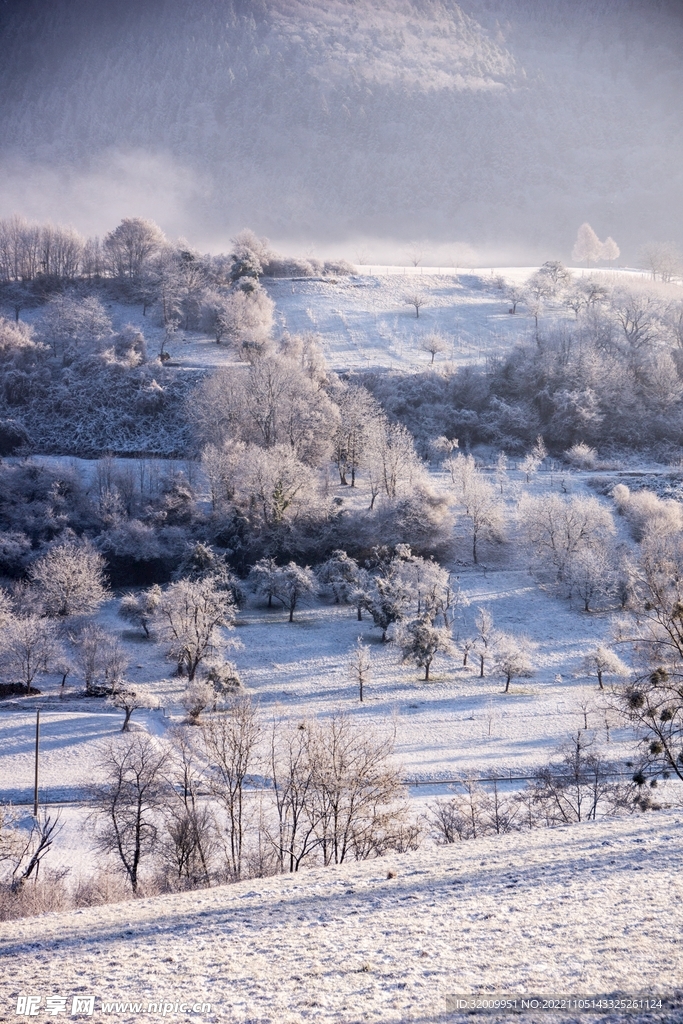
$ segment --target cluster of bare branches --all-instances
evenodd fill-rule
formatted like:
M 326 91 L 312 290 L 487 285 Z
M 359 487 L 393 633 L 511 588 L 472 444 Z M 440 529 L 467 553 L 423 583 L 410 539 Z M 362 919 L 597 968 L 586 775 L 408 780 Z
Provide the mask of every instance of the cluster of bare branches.
M 607 760 L 596 744 L 595 735 L 587 730 L 578 730 L 558 751 L 558 757 L 537 771 L 524 787 L 513 792 L 505 792 L 502 778 L 487 784 L 464 778 L 455 796 L 437 801 L 430 807 L 429 822 L 432 837 L 440 844 L 543 827 L 551 827 L 647 809 L 642 800 L 637 782 L 615 780 L 615 766 Z
M 418 843 L 421 828 L 410 819 L 398 768 L 392 763 L 393 737 L 378 737 L 339 711 L 326 719 L 290 723 L 275 719 L 268 729 L 247 697 L 234 698 L 225 711 L 207 716 L 200 728 L 180 727 L 171 733 L 169 743 L 162 744 L 143 734 L 117 737 L 104 752 L 99 767 L 106 781 L 91 790 L 98 851 L 114 856 L 135 894 L 140 891 L 141 875 L 168 889 L 192 888 L 249 876 L 296 871 L 305 863 L 327 864 L 378 856 L 387 851 L 412 848 Z

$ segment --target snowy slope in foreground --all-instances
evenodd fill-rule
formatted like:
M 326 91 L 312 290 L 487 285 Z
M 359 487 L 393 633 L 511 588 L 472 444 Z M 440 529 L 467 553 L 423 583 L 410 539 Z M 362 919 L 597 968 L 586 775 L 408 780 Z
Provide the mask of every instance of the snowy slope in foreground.
M 466 1020 L 452 1009 L 453 995 L 480 993 L 520 998 L 522 994 L 597 996 L 618 993 L 671 995 L 681 980 L 683 817 L 678 811 L 475 841 L 446 848 L 218 888 L 0 925 L 0 956 L 5 963 L 1 1004 L 13 1021 L 17 993 L 53 995 L 94 994 L 99 1019 L 100 1000 L 211 1002 L 211 1015 L 168 1014 L 168 1019 L 287 1024 L 309 1022 L 438 1022 Z M 582 1021 L 682 1021 L 683 1010 L 646 1015 L 588 1014 Z M 575 1014 L 526 1013 L 515 1021 L 575 1021 Z M 121 1022 L 140 1019 L 137 1013 L 111 1015 Z M 486 1014 L 489 1024 L 512 1017 Z

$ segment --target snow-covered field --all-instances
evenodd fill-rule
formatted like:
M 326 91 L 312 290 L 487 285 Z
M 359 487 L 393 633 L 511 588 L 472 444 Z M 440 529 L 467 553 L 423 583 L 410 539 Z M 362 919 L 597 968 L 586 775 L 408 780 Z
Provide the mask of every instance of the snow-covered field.
M 233 1024 L 305 1024 L 309 1022 L 425 1024 L 466 1021 L 585 1022 L 678 1022 L 682 1021 L 680 935 L 683 924 L 683 850 L 680 812 L 661 813 L 481 840 L 373 861 L 244 882 L 231 886 L 0 924 L 0 953 L 4 962 L 0 1001 L 0 1020 L 16 1020 L 13 1010 L 20 994 L 41 997 L 38 1019 L 45 1020 L 46 997 L 62 996 L 71 1010 L 73 996 L 95 996 L 94 1018 L 134 1022 L 147 1015 L 150 1002 L 160 1006 L 150 1014 L 185 1021 L 214 1020 Z M 522 1000 L 533 996 L 559 999 L 654 998 L 653 1011 L 549 1012 L 522 1009 Z M 458 1008 L 458 999 L 516 999 L 517 1010 L 472 1015 Z M 103 1011 L 102 1003 L 120 1006 Z
M 499 278 L 521 285 L 539 268 L 519 267 L 480 269 L 413 267 L 357 267 L 357 275 L 335 279 L 264 279 L 264 286 L 276 305 L 277 329 L 293 334 L 318 333 L 323 352 L 332 370 L 387 367 L 410 372 L 429 369 L 432 355 L 421 348 L 422 338 L 431 333 L 440 332 L 448 342 L 445 351 L 437 355 L 434 364 L 460 365 L 481 363 L 506 352 L 533 329 L 533 320 L 520 304 L 517 314 L 509 315 L 510 304 L 496 283 Z M 168 347 L 174 361 L 189 367 L 215 365 L 228 361 L 220 347 L 200 336 L 190 335 Z M 637 271 L 617 270 L 602 273 L 606 280 L 641 281 L 644 275 Z M 573 315 L 559 304 L 549 304 L 543 316 L 555 319 Z M 410 300 L 416 293 L 423 301 L 418 318 Z M 578 278 L 585 272 L 579 268 L 573 271 Z
M 515 315 L 508 314 L 510 303 L 496 283 L 500 278 L 520 286 L 539 268 L 535 267 L 510 267 L 483 269 L 416 267 L 358 267 L 355 275 L 336 278 L 263 279 L 263 285 L 275 303 L 276 333 L 318 333 L 324 355 L 333 370 L 387 367 L 412 372 L 429 368 L 432 356 L 421 348 L 421 340 L 434 331 L 444 335 L 448 347 L 436 356 L 435 364 L 453 366 L 480 363 L 508 351 L 516 341 L 530 333 L 534 323 L 522 304 Z M 173 364 L 190 369 L 207 369 L 235 362 L 233 351 L 204 334 L 182 330 L 164 344 Z M 151 313 L 143 317 L 142 306 L 108 301 L 104 304 L 116 330 L 129 323 L 140 329 L 146 337 L 149 355 L 153 357 L 161 348 L 165 332 Z M 590 271 L 608 282 L 640 283 L 645 279 L 644 272 L 620 268 L 609 271 Z M 574 315 L 561 305 L 549 303 L 542 315 L 550 320 Z M 39 309 L 22 312 L 22 318 L 31 323 L 40 320 Z M 416 293 L 424 300 L 417 317 L 409 300 Z M 589 272 L 575 267 L 572 272 L 577 277 Z

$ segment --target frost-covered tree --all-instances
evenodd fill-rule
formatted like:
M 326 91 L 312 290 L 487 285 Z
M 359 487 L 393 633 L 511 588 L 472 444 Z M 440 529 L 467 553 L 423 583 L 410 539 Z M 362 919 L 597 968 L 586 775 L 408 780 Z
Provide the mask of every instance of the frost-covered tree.
M 335 550 L 330 557 L 316 571 L 317 578 L 322 587 L 329 591 L 332 595 L 336 604 L 343 603 L 349 603 L 355 600 L 356 593 L 363 581 L 364 572 L 355 560 L 343 550 Z
M 448 350 L 448 340 L 444 336 L 437 332 L 431 332 L 421 338 L 420 345 L 421 349 L 431 355 L 431 365 L 433 365 L 436 355 Z
M 649 355 L 652 347 L 665 338 L 666 334 L 665 318 L 666 310 L 659 297 L 640 290 L 623 288 L 613 290 L 610 301 L 609 316 L 615 331 L 612 337 L 612 345 L 617 347 L 629 361 L 639 363 L 643 356 Z
M 455 651 L 450 630 L 444 626 L 433 626 L 429 617 L 425 616 L 407 623 L 401 630 L 399 640 L 404 661 L 411 661 L 425 670 L 424 680 L 429 681 L 430 667 L 434 658 L 438 654 L 452 655 Z
M 607 544 L 615 533 L 613 518 L 609 510 L 596 497 L 577 495 L 563 496 L 550 492 L 539 496 L 523 495 L 518 506 L 518 515 L 523 534 L 532 554 L 541 562 L 551 562 L 556 569 L 559 578 L 563 578 L 569 558 L 581 549 L 593 548 Z
M 147 261 L 162 249 L 165 243 L 165 238 L 162 232 L 154 222 L 138 218 L 124 218 L 117 227 L 104 238 L 103 248 L 114 275 L 133 281 L 140 277 Z
M 23 684 L 29 694 L 37 674 L 49 671 L 58 654 L 59 648 L 54 625 L 51 621 L 34 615 L 12 616 L 4 623 L 0 640 L 0 650 L 4 664 L 4 671 L 13 679 Z
M 427 297 L 424 293 L 415 291 L 416 292 L 411 292 L 405 296 L 405 303 L 414 307 L 416 311 L 416 318 L 419 318 L 420 309 L 427 304 Z
M 622 678 L 628 676 L 629 669 L 614 651 L 601 644 L 583 658 L 583 667 L 586 674 L 596 675 L 600 690 L 604 689 L 603 678 L 606 674 Z
M 514 315 L 517 311 L 517 305 L 524 300 L 525 291 L 522 286 L 511 282 L 505 282 L 504 293 L 505 301 L 509 303 L 509 313 Z
M 211 682 L 207 679 L 196 678 L 189 682 L 183 694 L 181 702 L 187 713 L 188 724 L 195 725 L 199 724 L 199 719 L 202 712 L 214 705 L 217 700 L 217 693 Z
M 150 638 L 150 626 L 158 609 L 162 594 L 161 589 L 157 584 L 147 590 L 141 592 L 124 595 L 121 601 L 118 612 L 120 617 L 134 626 L 143 630 L 145 637 Z
M 382 565 L 380 570 L 373 578 L 372 584 L 365 598 L 364 605 L 371 615 L 375 627 L 382 629 L 382 642 L 386 642 L 388 629 L 393 624 L 403 619 L 409 606 L 411 598 L 411 591 L 402 577 L 395 564 Z
M 93 613 L 107 598 L 104 570 L 106 561 L 89 542 L 66 541 L 51 548 L 31 565 L 28 572 L 29 579 L 48 615 L 59 617 Z
M 259 238 L 251 229 L 244 229 L 231 239 L 230 268 L 230 277 L 233 282 L 245 277 L 257 278 L 264 272 L 274 255 L 270 248 L 268 238 Z
M 530 477 L 537 472 L 546 458 L 548 453 L 543 438 L 539 435 L 531 449 L 522 461 L 520 467 L 526 478 L 526 482 L 530 483 Z
M 610 553 L 601 547 L 592 547 L 578 549 L 569 557 L 566 568 L 566 577 L 569 584 L 571 593 L 577 595 L 583 603 L 584 609 L 587 613 L 598 597 L 609 594 L 613 590 L 614 572 Z
M 75 664 L 85 683 L 87 695 L 109 694 L 117 690 L 122 684 L 128 664 L 128 659 L 117 638 L 96 623 L 88 622 L 70 637 L 75 649 Z
M 333 451 L 340 477 L 340 484 L 355 487 L 356 476 L 365 459 L 373 422 L 381 419 L 381 408 L 365 388 L 347 384 L 342 384 L 330 393 L 339 411 L 339 422 L 333 438 Z
M 330 456 L 332 439 L 338 423 L 338 410 L 323 388 L 323 381 L 315 367 L 284 355 L 270 353 L 259 358 L 247 369 L 226 368 L 217 371 L 194 391 L 190 415 L 202 442 L 221 447 L 227 442 L 238 440 L 269 449 L 279 444 L 290 446 L 297 458 L 312 466 L 319 466 Z
M 546 261 L 539 269 L 537 274 L 546 279 L 549 283 L 553 294 L 559 290 L 568 287 L 571 282 L 572 278 L 571 272 L 559 261 L 554 260 L 552 261 Z
M 272 607 L 272 602 L 276 592 L 276 587 L 279 567 L 275 559 L 268 557 L 264 557 L 256 562 L 250 571 L 248 579 L 248 584 L 252 589 L 254 593 L 267 597 L 268 603 L 268 608 Z
M 46 305 L 38 326 L 41 338 L 51 346 L 55 356 L 80 347 L 95 349 L 101 341 L 110 337 L 112 330 L 112 322 L 99 299 L 94 296 L 80 297 L 59 294 L 52 297 Z
M 585 262 L 589 267 L 591 262 L 595 263 L 599 261 L 602 255 L 603 247 L 598 237 L 588 222 L 584 222 L 578 230 L 577 238 L 572 251 L 572 259 L 581 262 Z
M 425 559 L 412 553 L 409 545 L 399 544 L 394 557 L 391 562 L 391 569 L 404 584 L 407 592 L 411 595 L 417 618 L 426 615 L 434 626 L 440 618 L 443 626 L 449 626 L 452 615 L 452 611 L 458 600 L 458 593 L 451 585 L 450 573 L 432 559 Z
M 261 351 L 270 339 L 273 327 L 274 304 L 265 290 L 256 283 L 240 285 L 227 294 L 218 307 L 213 303 L 213 313 L 209 313 L 212 325 L 211 329 L 218 341 L 227 340 L 241 354 L 247 356 Z
M 220 344 L 231 328 L 232 321 L 231 306 L 228 296 L 208 288 L 202 295 L 200 310 L 200 321 L 201 329 L 215 337 L 216 343 Z
M 570 464 L 579 469 L 586 470 L 591 470 L 596 468 L 598 457 L 596 449 L 589 446 L 582 442 L 578 442 L 569 448 L 564 454 Z
M 683 255 L 677 245 L 673 242 L 651 242 L 642 247 L 640 254 L 640 264 L 645 269 L 649 270 L 654 281 L 658 277 L 665 282 L 671 281 L 673 277 L 680 275 L 683 271 Z
M 368 649 L 363 643 L 361 637 L 358 637 L 357 643 L 353 649 L 348 662 L 349 673 L 358 688 L 360 703 L 364 701 L 365 686 L 370 678 L 371 668 L 371 662 Z
M 422 466 L 416 452 L 413 439 L 409 431 L 401 424 L 388 422 L 385 418 L 374 422 L 368 445 L 367 466 L 372 495 L 370 508 L 373 507 L 376 496 L 382 492 L 391 500 L 411 491 L 421 478 Z
M 199 665 L 217 649 L 227 646 L 220 633 L 220 629 L 231 629 L 236 611 L 229 592 L 218 588 L 212 577 L 196 581 L 182 580 L 172 584 L 163 593 L 154 619 L 155 631 L 168 646 L 169 656 L 176 660 L 180 672 L 187 672 L 189 682 L 193 681 Z
M 275 584 L 273 596 L 289 613 L 289 621 L 293 622 L 296 608 L 316 595 L 318 591 L 317 582 L 313 571 L 308 567 L 299 566 L 291 560 L 286 566 L 278 567 L 275 574 Z
M 619 512 L 627 520 L 634 539 L 641 541 L 646 537 L 661 538 L 678 534 L 683 530 L 683 508 L 679 502 L 671 499 L 662 499 L 653 492 L 645 489 L 632 493 L 626 484 L 618 484 L 611 492 Z
M 480 678 L 484 678 L 485 663 L 492 655 L 495 644 L 496 635 L 494 630 L 492 614 L 490 610 L 484 607 L 479 607 L 475 617 L 476 635 L 474 647 L 480 663 Z
M 508 692 L 511 681 L 516 678 L 524 678 L 532 675 L 532 657 L 533 645 L 525 636 L 515 636 L 505 633 L 497 633 L 495 637 L 494 658 L 494 670 L 505 678 L 505 688 L 504 692 Z
M 245 450 L 236 484 L 234 502 L 255 526 L 272 529 L 276 529 L 293 522 L 309 512 L 317 497 L 317 481 L 312 469 L 300 460 L 292 447 L 285 444 L 279 444 L 267 449 L 252 445 Z
M 483 538 L 501 542 L 504 536 L 503 525 L 503 509 L 499 495 L 496 489 L 484 476 L 476 466 L 473 456 L 459 454 L 448 461 L 448 467 L 455 486 L 455 491 L 458 504 L 470 525 L 473 562 L 478 563 L 478 544 Z
M 609 235 L 602 245 L 601 258 L 611 264 L 620 256 L 621 251 L 619 247 L 612 237 Z
M 108 703 L 115 708 L 124 712 L 124 720 L 121 731 L 126 733 L 130 728 L 130 720 L 135 710 L 148 709 L 157 709 L 160 705 L 159 699 L 147 687 L 138 684 L 132 685 L 124 683 L 108 699 Z

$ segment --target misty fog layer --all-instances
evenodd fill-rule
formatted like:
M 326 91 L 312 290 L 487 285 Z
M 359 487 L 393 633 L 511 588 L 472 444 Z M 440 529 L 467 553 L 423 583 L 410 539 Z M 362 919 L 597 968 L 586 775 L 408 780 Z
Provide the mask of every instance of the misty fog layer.
M 304 244 L 352 246 L 360 240 L 425 238 L 441 246 L 470 245 L 491 259 L 567 257 L 579 223 L 589 219 L 599 234 L 616 237 L 627 261 L 647 238 L 679 236 L 683 206 L 683 129 L 681 122 L 683 23 L 680 4 L 639 0 L 576 0 L 561 4 L 547 0 L 361 0 L 145 0 L 63 0 L 58 4 L 27 0 L 5 4 L 0 15 L 3 60 L 0 70 L 0 168 L 3 178 L 0 212 L 71 221 L 83 231 L 100 231 L 121 215 L 153 216 L 168 232 L 216 246 L 245 223 L 276 240 Z

